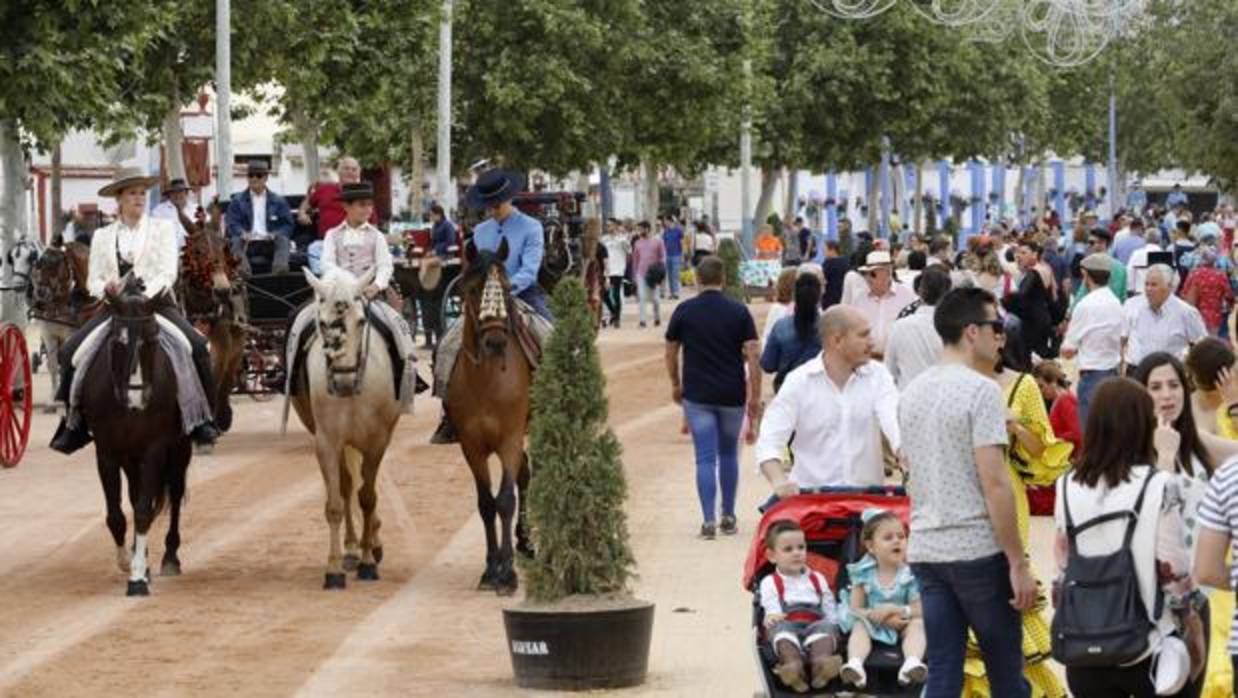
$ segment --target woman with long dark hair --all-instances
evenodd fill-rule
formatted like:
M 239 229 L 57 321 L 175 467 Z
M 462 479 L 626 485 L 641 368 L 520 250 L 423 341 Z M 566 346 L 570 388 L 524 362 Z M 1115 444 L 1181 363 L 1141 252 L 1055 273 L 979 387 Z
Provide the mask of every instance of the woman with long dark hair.
M 817 323 L 823 287 L 821 279 L 815 273 L 801 273 L 796 279 L 794 287 L 794 303 L 791 314 L 777 321 L 770 333 L 761 357 L 761 366 L 764 371 L 775 375 L 773 383 L 775 391 L 779 389 L 787 374 L 804 363 L 820 354 L 822 349 Z

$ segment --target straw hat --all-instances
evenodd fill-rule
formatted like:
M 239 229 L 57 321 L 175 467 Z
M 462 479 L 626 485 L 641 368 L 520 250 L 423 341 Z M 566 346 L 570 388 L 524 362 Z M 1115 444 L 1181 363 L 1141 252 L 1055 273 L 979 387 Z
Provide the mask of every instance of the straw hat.
M 142 169 L 135 167 L 119 168 L 115 173 L 112 181 L 97 191 L 100 197 L 110 197 L 117 196 L 126 189 L 135 186 L 140 186 L 144 189 L 151 189 L 158 181 L 158 177 L 148 176 Z

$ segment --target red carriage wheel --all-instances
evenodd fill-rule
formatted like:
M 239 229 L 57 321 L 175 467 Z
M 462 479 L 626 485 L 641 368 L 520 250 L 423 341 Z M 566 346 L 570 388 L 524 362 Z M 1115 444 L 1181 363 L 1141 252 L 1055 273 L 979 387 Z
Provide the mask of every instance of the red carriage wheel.
M 7 323 L 0 332 L 0 466 L 11 467 L 17 465 L 25 451 L 30 433 L 32 410 L 32 393 L 31 366 L 26 343 L 20 328 Z

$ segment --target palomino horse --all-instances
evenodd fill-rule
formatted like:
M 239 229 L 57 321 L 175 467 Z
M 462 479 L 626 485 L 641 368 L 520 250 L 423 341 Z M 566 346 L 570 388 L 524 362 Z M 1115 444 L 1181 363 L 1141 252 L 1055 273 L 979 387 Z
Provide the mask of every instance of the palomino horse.
M 49 247 L 37 258 L 30 273 L 30 282 L 32 290 L 31 316 L 39 326 L 41 340 L 46 351 L 48 366 L 51 377 L 53 394 L 58 390 L 60 377 L 59 350 L 75 330 L 96 313 L 99 305 L 85 291 L 89 248 L 76 242 L 67 245 Z M 53 405 L 46 408 L 49 413 L 57 409 Z
M 240 291 L 230 273 L 234 267 L 224 239 L 216 232 L 208 227 L 193 232 L 188 236 L 182 255 L 178 291 L 187 319 L 200 328 L 204 326 L 209 345 L 212 372 L 216 385 L 215 395 L 210 396 L 215 412 L 215 424 L 222 431 L 229 431 L 232 421 L 230 395 L 240 368 L 246 337 L 245 323 L 243 317 L 244 303 L 238 299 Z
M 129 572 L 127 596 L 148 596 L 147 535 L 151 525 L 166 503 L 170 502 L 170 518 L 161 573 L 166 576 L 180 575 L 179 546 L 179 523 L 181 506 L 186 487 L 186 473 L 191 457 L 190 441 L 184 430 L 177 398 L 178 378 L 163 344 L 170 340 L 162 334 L 151 302 L 142 295 L 142 283 L 129 274 L 120 295 L 106 300 L 113 314 L 97 353 L 83 377 L 80 408 L 95 437 L 97 465 L 107 505 L 107 524 L 115 542 L 120 568 Z M 131 558 L 125 548 L 126 522 L 120 499 L 122 471 L 128 482 L 129 499 L 133 508 L 135 539 Z M 192 371 L 187 345 L 184 363 Z
M 358 279 L 343 271 L 336 271 L 320 280 L 307 269 L 304 274 L 315 292 L 317 308 L 317 335 L 309 343 L 298 379 L 303 387 L 291 400 L 301 420 L 314 437 L 317 458 L 322 472 L 327 496 L 325 515 L 331 531 L 324 589 L 345 589 L 346 579 L 339 532 L 341 520 L 347 519 L 346 550 L 351 557 L 357 554 L 351 502 L 356 494 L 363 517 L 357 573 L 359 580 L 377 580 L 383 550 L 378 533 L 381 523 L 376 511 L 378 471 L 400 413 L 400 404 L 395 395 L 393 367 L 382 336 L 367 318 L 362 290 L 374 281 L 373 269 Z
M 479 511 L 487 541 L 486 565 L 478 589 L 492 589 L 503 595 L 515 592 L 518 578 L 513 567 L 512 524 L 517 508 L 516 487 L 519 491 L 519 520 L 515 530 L 521 552 L 530 552 L 525 523 L 525 500 L 531 473 L 524 444 L 529 415 L 532 369 L 516 335 L 517 312 L 504 266 L 509 249 L 504 238 L 496 253 L 478 251 L 471 241 L 466 245 L 466 267 L 459 282 L 463 308 L 461 348 L 448 384 L 445 409 L 458 434 L 460 445 L 475 481 Z M 496 453 L 503 469 L 497 498 L 492 494 L 489 456 Z M 501 545 L 497 539 L 495 526 L 496 511 L 502 522 Z

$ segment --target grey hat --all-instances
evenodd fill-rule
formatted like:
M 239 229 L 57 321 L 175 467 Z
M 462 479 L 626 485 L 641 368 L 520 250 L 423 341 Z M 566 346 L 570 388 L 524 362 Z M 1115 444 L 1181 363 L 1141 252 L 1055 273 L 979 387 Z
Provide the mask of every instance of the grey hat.
M 98 196 L 105 197 L 117 196 L 127 188 L 138 186 L 149 189 L 157 183 L 159 178 L 147 175 L 144 170 L 137 167 L 124 167 L 116 171 L 111 182 L 98 190 Z
M 1107 272 L 1112 270 L 1114 258 L 1107 254 L 1103 253 L 1094 253 L 1085 257 L 1081 263 L 1081 268 L 1085 270 L 1094 271 Z

